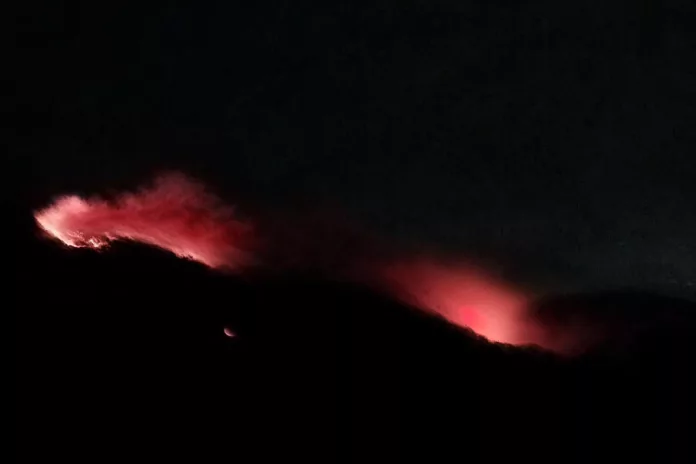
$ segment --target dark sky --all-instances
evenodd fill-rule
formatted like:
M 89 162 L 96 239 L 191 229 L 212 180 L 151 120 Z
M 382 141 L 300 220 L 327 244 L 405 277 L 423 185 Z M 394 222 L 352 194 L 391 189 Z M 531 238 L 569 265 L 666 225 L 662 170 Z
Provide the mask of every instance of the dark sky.
M 27 73 L 18 90 L 24 127 L 17 156 L 31 164 L 35 201 L 66 190 L 95 191 L 135 185 L 157 170 L 178 168 L 200 177 L 235 200 L 277 205 L 314 203 L 339 209 L 389 237 L 397 237 L 412 245 L 441 248 L 477 257 L 516 281 L 545 290 L 558 287 L 577 289 L 619 286 L 642 287 L 685 297 L 696 293 L 696 201 L 694 149 L 696 145 L 696 65 L 693 59 L 695 8 L 687 1 L 486 2 L 484 1 L 378 1 L 367 7 L 348 2 L 261 2 L 250 5 L 162 6 L 120 3 L 109 6 L 80 2 L 52 3 L 49 8 L 27 11 L 20 19 L 18 41 Z

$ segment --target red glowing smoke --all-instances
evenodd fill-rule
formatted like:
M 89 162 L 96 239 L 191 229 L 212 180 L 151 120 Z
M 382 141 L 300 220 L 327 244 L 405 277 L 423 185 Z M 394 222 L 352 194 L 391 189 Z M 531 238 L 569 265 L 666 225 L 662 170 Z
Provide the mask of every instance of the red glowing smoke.
M 518 345 L 527 344 L 538 344 L 542 342 L 535 328 L 527 319 L 528 297 L 508 287 L 488 276 L 481 270 L 461 263 L 449 264 L 428 258 L 417 258 L 393 263 L 383 267 L 378 274 L 379 286 L 404 302 L 437 314 L 456 325 L 468 328 L 491 341 Z
M 180 257 L 190 259 L 214 268 L 238 269 L 250 263 L 251 229 L 248 224 L 235 219 L 230 208 L 226 207 L 200 184 L 178 174 L 170 174 L 156 178 L 153 186 L 134 193 L 126 193 L 111 201 L 98 198 L 84 199 L 77 196 L 63 196 L 49 207 L 35 214 L 36 221 L 44 231 L 70 247 L 82 247 L 101 248 L 116 240 L 130 240 L 155 246 L 169 251 Z
M 201 185 L 177 173 L 157 178 L 152 187 L 121 195 L 113 201 L 66 196 L 35 215 L 38 224 L 50 235 L 71 247 L 101 248 L 116 240 L 130 240 L 152 245 L 216 269 L 243 270 L 250 264 L 262 265 L 271 271 L 288 272 L 311 269 L 336 278 L 346 279 L 375 287 L 398 299 L 444 318 L 454 324 L 467 328 L 492 341 L 518 345 L 531 343 L 554 348 L 543 340 L 535 324 L 528 319 L 528 297 L 488 278 L 480 269 L 458 263 L 454 265 L 430 258 L 396 259 L 363 235 L 343 226 L 327 227 L 328 223 L 284 215 L 280 221 L 266 223 L 262 250 L 258 246 L 261 242 L 247 222 L 241 222 L 214 196 Z

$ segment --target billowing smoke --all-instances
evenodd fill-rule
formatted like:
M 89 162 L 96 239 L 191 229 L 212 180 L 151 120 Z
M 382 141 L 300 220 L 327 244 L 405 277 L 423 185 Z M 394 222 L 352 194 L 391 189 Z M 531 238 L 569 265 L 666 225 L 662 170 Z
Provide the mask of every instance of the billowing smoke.
M 172 173 L 156 178 L 153 185 L 133 193 L 125 193 L 114 199 L 89 198 L 85 199 L 75 196 L 64 196 L 57 199 L 51 206 L 35 213 L 36 221 L 44 231 L 70 247 L 82 247 L 101 248 L 116 240 L 130 240 L 155 246 L 169 251 L 180 257 L 194 260 L 212 268 L 225 268 L 231 270 L 238 270 L 250 264 L 252 259 L 253 229 L 250 224 L 236 218 L 233 211 L 200 184 L 180 174 Z
M 274 272 L 312 271 L 376 288 L 406 303 L 440 316 L 454 324 L 467 328 L 492 341 L 517 345 L 536 344 L 555 350 L 561 345 L 545 337 L 529 316 L 529 297 L 522 292 L 496 281 L 477 268 L 459 261 L 449 262 L 429 256 L 409 256 L 394 252 L 344 223 L 322 220 L 320 215 L 277 215 L 280 220 L 260 221 L 261 227 L 252 227 L 251 222 L 238 219 L 232 210 L 198 183 L 180 174 L 169 174 L 157 178 L 152 186 L 111 199 L 64 196 L 47 208 L 35 214 L 36 221 L 44 231 L 68 246 L 101 248 L 116 240 L 130 240 L 152 245 L 215 269 L 241 272 L 255 266 Z

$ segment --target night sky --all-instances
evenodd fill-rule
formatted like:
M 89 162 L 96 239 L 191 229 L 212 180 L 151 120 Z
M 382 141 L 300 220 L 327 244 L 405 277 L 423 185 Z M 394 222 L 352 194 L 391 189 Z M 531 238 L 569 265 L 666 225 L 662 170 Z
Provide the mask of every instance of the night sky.
M 37 201 L 58 191 L 133 184 L 157 170 L 180 167 L 231 193 L 229 201 L 324 202 L 408 242 L 479 254 L 514 277 L 540 286 L 563 285 L 575 289 L 620 285 L 645 287 L 680 296 L 693 295 L 696 282 L 694 156 L 696 117 L 692 21 L 696 12 L 688 2 L 624 1 L 615 0 L 558 5 L 554 2 L 375 2 L 372 7 L 273 2 L 240 9 L 221 3 L 204 7 L 93 6 L 75 1 L 22 15 L 19 39 L 28 76 L 19 85 L 23 130 L 18 156 L 31 163 Z
M 187 462 L 275 462 L 295 458 L 308 462 L 397 462 L 462 461 L 601 462 L 644 457 L 650 462 L 688 462 L 693 431 L 693 337 L 696 278 L 696 4 L 685 0 L 489 1 L 462 0 L 339 2 L 216 2 L 162 6 L 143 2 L 25 2 L 15 18 L 16 83 L 3 172 L 6 211 L 10 211 L 12 299 L 16 303 L 19 376 L 19 456 L 22 463 L 63 457 L 77 463 L 186 457 Z M 410 252 L 435 252 L 476 262 L 507 282 L 544 296 L 577 295 L 595 317 L 632 330 L 621 342 L 580 359 L 564 360 L 543 352 L 492 346 L 460 330 L 365 291 L 298 277 L 260 282 L 223 276 L 138 245 L 118 245 L 107 253 L 67 250 L 41 236 L 31 214 L 62 193 L 100 194 L 134 188 L 164 170 L 186 171 L 245 212 L 329 210 Z M 240 332 L 234 340 L 223 336 L 226 323 Z M 631 296 L 604 298 L 605 290 Z

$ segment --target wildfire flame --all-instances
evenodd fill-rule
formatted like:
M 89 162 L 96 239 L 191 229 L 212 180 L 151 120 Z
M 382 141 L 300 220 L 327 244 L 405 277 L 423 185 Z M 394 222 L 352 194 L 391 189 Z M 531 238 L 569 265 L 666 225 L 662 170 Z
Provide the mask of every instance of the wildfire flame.
M 79 248 L 86 247 L 99 249 L 116 240 L 130 240 L 149 244 L 169 251 L 180 257 L 193 260 L 213 268 L 237 269 L 249 263 L 251 258 L 252 227 L 248 224 L 235 219 L 231 209 L 225 206 L 199 184 L 181 175 L 170 174 L 156 179 L 153 186 L 134 193 L 125 194 L 110 202 L 98 198 L 84 199 L 77 196 L 63 196 L 47 208 L 36 213 L 35 218 L 39 226 L 48 234 L 68 246 Z

